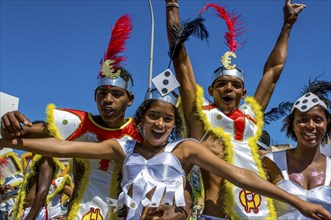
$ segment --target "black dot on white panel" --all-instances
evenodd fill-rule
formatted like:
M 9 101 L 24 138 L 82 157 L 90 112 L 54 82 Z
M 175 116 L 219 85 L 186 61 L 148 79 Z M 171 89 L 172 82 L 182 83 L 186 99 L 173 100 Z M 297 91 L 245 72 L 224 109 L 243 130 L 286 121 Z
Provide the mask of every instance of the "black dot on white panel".
M 297 105 L 301 104 L 300 103 L 300 101 L 298 101 L 294 104 Z
M 165 77 L 169 77 L 170 75 L 170 71 L 165 71 L 164 73 Z
M 169 84 L 169 80 L 165 79 L 164 81 L 163 79 L 163 85 L 168 85 Z
M 317 98 L 313 98 L 312 101 L 313 103 L 317 103 L 318 101 L 318 99 Z
M 167 88 L 163 88 L 162 91 L 163 95 L 164 94 L 168 92 L 168 89 Z
M 312 94 L 308 93 L 304 96 L 307 97 L 308 97 Z
M 307 109 L 307 107 L 308 106 L 304 105 L 300 108 L 303 110 Z
M 308 101 L 308 99 L 306 99 L 301 102 L 303 103 L 307 103 Z

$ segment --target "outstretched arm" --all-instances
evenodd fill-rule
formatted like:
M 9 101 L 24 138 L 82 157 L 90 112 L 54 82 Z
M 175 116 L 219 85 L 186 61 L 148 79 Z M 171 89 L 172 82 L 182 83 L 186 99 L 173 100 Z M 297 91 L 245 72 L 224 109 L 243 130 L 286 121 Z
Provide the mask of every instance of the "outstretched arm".
M 31 138 L 16 138 L 14 139 L 0 139 L 0 149 L 3 147 L 13 148 L 15 149 L 24 150 L 35 153 L 52 157 L 75 157 L 93 159 L 104 159 L 113 160 L 117 162 L 124 157 L 124 154 L 119 143 L 115 139 L 111 139 L 98 143 L 60 140 L 56 138 L 43 138 L 37 139 Z
M 37 187 L 36 193 L 32 203 L 30 211 L 26 218 L 26 220 L 32 220 L 36 219 L 40 209 L 44 206 L 48 204 L 46 204 L 46 200 L 49 190 L 49 186 L 50 188 L 53 178 L 53 174 L 55 169 L 55 165 L 52 159 L 48 157 L 44 157 L 40 163 Z
M 174 69 L 176 73 L 176 77 L 180 84 L 179 90 L 181 98 L 185 120 L 188 126 L 189 130 L 189 137 L 191 137 L 200 140 L 204 133 L 203 126 L 200 121 L 195 119 L 194 112 L 195 98 L 197 90 L 196 83 L 192 66 L 188 54 L 186 50 L 185 45 L 183 45 L 177 57 L 173 61 Z M 180 21 L 178 8 L 174 6 L 173 2 L 178 4 L 178 0 L 166 0 L 166 16 L 168 41 L 170 45 L 174 38 L 172 35 L 171 28 L 174 25 L 180 27 Z
M 331 213 L 325 210 L 322 206 L 306 202 L 293 195 L 288 193 L 280 188 L 265 180 L 253 172 L 252 171 L 234 166 L 219 158 L 210 151 L 202 146 L 200 143 L 192 141 L 184 141 L 174 152 L 174 153 L 182 163 L 196 165 L 207 171 L 211 172 L 226 179 L 232 183 L 240 187 L 248 190 L 289 204 L 298 209 L 305 216 L 315 219 L 323 219 L 318 215 L 322 215 L 331 220 Z
M 306 6 L 302 4 L 291 4 L 290 0 L 285 0 L 285 5 L 283 9 L 284 13 L 284 22 L 280 34 L 274 47 L 265 64 L 263 76 L 258 86 L 254 96 L 258 102 L 261 106 L 262 111 L 265 110 L 271 98 L 271 97 L 285 64 L 287 56 L 289 39 L 291 30 L 298 17 L 300 13 Z

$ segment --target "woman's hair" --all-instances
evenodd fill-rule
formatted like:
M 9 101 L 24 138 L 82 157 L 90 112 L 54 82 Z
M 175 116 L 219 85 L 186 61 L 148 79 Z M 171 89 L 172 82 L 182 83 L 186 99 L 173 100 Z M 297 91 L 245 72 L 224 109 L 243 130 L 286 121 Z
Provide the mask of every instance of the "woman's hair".
M 286 131 L 286 136 L 294 140 L 295 141 L 297 141 L 297 138 L 293 129 L 294 121 L 294 112 L 299 110 L 295 109 L 292 113 L 287 116 L 283 121 L 283 125 L 281 129 L 281 131 Z M 331 135 L 331 118 L 330 114 L 327 109 L 324 108 L 320 106 L 320 107 L 324 112 L 326 117 L 327 123 L 327 130 L 322 140 L 322 143 L 326 143 L 329 138 Z M 328 106 L 329 102 L 324 96 L 320 96 L 319 98 Z
M 151 99 L 147 99 L 149 100 L 145 100 L 138 108 L 134 116 L 134 126 L 141 132 L 140 126 L 142 122 L 143 118 L 145 114 L 152 104 L 158 101 L 162 101 L 161 100 Z M 175 111 L 175 122 L 174 127 L 169 136 L 168 139 L 171 143 L 171 141 L 175 141 L 181 138 L 181 134 L 183 127 L 183 123 L 179 113 L 176 107 L 172 105 Z

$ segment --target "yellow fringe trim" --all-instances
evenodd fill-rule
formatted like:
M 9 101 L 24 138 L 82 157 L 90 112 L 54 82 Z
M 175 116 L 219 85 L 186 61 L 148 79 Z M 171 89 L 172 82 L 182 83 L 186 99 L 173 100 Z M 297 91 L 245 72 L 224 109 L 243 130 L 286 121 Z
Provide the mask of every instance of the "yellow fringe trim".
M 117 164 L 116 163 L 114 170 L 111 183 L 110 186 L 110 198 L 114 198 L 117 199 L 121 190 L 119 179 L 118 176 L 119 178 L 122 168 L 117 166 Z M 110 220 L 117 220 L 118 218 L 117 214 L 114 211 L 115 207 L 111 207 L 110 210 Z M 110 163 L 112 162 L 111 160 Z
M 20 160 L 18 155 L 14 152 L 10 152 L 12 151 L 8 152 L 2 155 L 0 155 L 0 159 L 11 157 L 14 160 L 15 164 L 17 167 L 19 171 L 18 171 L 13 174 L 17 174 L 21 172 L 22 172 L 23 167 L 22 166 L 21 160 Z
M 72 205 L 73 204 L 70 211 L 68 215 L 68 219 L 75 219 L 77 215 L 78 211 L 80 207 L 80 204 L 82 200 L 84 193 L 88 184 L 90 173 L 91 168 L 88 160 L 84 159 L 75 158 L 76 161 L 83 164 L 85 170 L 84 175 L 82 179 L 81 183 L 80 183 L 76 193 L 77 197 L 72 201 Z
M 85 168 L 85 172 L 80 185 L 77 191 L 77 196 L 72 202 L 72 206 L 70 211 L 68 215 L 68 219 L 74 219 L 77 215 L 84 193 L 88 184 L 91 169 L 89 161 L 85 159 L 81 159 L 75 158 L 76 162 L 82 163 Z M 47 126 L 49 133 L 53 136 L 60 139 L 63 139 L 60 134 L 59 130 L 56 125 L 55 122 L 54 109 L 57 107 L 52 103 L 47 106 L 46 110 L 47 118 L 46 117 Z M 118 180 L 119 175 L 121 170 L 119 168 L 115 168 L 114 171 L 112 178 L 112 182 L 110 186 L 110 197 L 113 198 L 117 198 L 118 195 L 121 189 L 119 188 L 120 184 Z M 110 215 L 110 220 L 117 219 L 117 215 L 113 212 L 114 208 L 111 208 Z M 70 169 L 71 165 L 67 165 L 69 166 L 61 173 L 61 175 L 65 175 L 68 171 Z
M 202 109 L 203 103 L 204 91 L 201 86 L 197 86 L 197 93 L 196 104 L 197 112 L 204 125 L 204 129 L 207 131 L 211 131 L 217 136 L 222 138 L 224 145 L 224 152 L 226 156 L 224 158 L 228 163 L 233 164 L 234 153 L 230 134 L 226 134 L 223 129 L 219 127 L 213 128 L 207 117 L 204 113 Z M 255 135 L 248 140 L 248 144 L 250 147 L 253 157 L 258 169 L 259 174 L 262 178 L 267 179 L 262 164 L 261 160 L 259 158 L 257 142 L 262 133 L 263 121 L 263 114 L 261 110 L 260 106 L 257 102 L 253 97 L 245 97 L 245 102 L 250 105 L 256 117 L 255 120 L 258 129 Z M 225 207 L 225 211 L 228 216 L 231 216 L 232 219 L 240 219 L 236 212 L 234 211 L 235 203 L 233 192 L 233 184 L 226 180 L 225 183 L 225 191 L 224 195 Z M 276 211 L 272 199 L 265 197 L 268 205 L 269 211 L 269 217 L 266 219 L 277 219 Z
M 57 187 L 53 193 L 47 196 L 47 204 L 49 204 L 49 203 L 53 197 L 61 192 L 65 185 L 70 185 L 72 188 L 73 184 L 72 180 L 70 176 L 66 174 L 67 175 L 64 175 L 62 180 L 59 186 L 57 186 Z M 55 181 L 55 178 L 54 179 Z
M 0 159 L 11 157 L 14 161 L 18 169 L 19 170 L 14 173 L 12 174 L 14 175 L 22 173 L 22 165 L 18 155 L 14 152 L 7 152 L 7 153 L 0 155 Z M 9 184 L 13 187 L 16 187 L 22 184 L 23 182 L 23 180 L 19 181 L 18 181 L 12 184 Z M 17 195 L 15 195 L 8 198 L 3 201 L 4 202 L 14 197 L 17 197 Z M 1 184 L 3 184 L 5 179 L 4 178 L 1 182 Z M 18 192 L 20 191 L 19 189 Z
M 23 207 L 26 197 L 27 186 L 29 182 L 30 178 L 34 177 L 36 172 L 35 170 L 35 166 L 44 156 L 36 154 L 29 165 L 29 170 L 30 170 L 24 177 L 24 179 L 22 185 L 19 190 L 17 198 L 15 202 L 11 216 L 14 219 L 21 219 L 22 217 L 23 211 Z M 63 164 L 56 158 L 52 158 L 55 164 L 54 180 L 56 178 L 60 170 L 64 168 Z
M 71 165 L 69 164 L 66 166 L 65 167 L 61 172 L 59 175 L 59 176 L 63 177 L 64 176 L 68 173 L 71 168 Z
M 80 185 L 79 186 L 77 193 L 77 197 L 72 201 L 72 206 L 69 214 L 68 215 L 68 219 L 75 219 L 78 213 L 83 196 L 88 184 L 91 169 L 90 164 L 88 160 L 84 159 L 75 158 L 76 162 L 82 163 L 85 168 L 84 176 L 83 177 Z M 113 198 L 117 198 L 121 190 L 119 186 L 120 186 L 120 184 L 118 180 L 119 174 L 120 176 L 121 169 L 120 167 L 116 167 L 113 172 L 112 181 L 110 185 L 110 197 Z M 114 220 L 118 219 L 118 217 L 116 213 L 115 214 L 114 209 L 112 206 L 110 209 L 110 220 Z
M 50 135 L 57 138 L 62 139 L 63 139 L 60 134 L 60 133 L 55 123 L 54 109 L 57 107 L 52 103 L 48 105 L 46 109 L 46 116 L 47 128 Z
M 27 161 L 27 158 L 29 158 L 33 157 L 33 153 L 31 152 L 28 152 L 24 153 L 21 157 L 21 158 L 23 166 L 23 175 L 26 175 L 27 163 L 28 165 Z

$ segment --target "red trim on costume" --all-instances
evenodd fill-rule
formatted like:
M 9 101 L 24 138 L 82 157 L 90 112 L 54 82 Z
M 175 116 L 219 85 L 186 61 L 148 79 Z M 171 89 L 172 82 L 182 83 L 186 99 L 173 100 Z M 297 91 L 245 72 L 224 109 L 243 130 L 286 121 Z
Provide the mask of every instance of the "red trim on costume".
M 119 128 L 112 128 L 112 129 L 100 126 L 96 122 L 92 121 L 92 117 L 89 117 L 89 113 L 83 111 L 72 109 L 62 108 L 58 109 L 69 112 L 75 115 L 80 118 L 81 122 L 79 126 L 75 132 L 71 136 L 66 139 L 69 140 L 74 140 L 88 132 L 93 133 L 97 137 L 99 141 L 101 141 L 113 138 L 120 139 L 124 137 L 124 136 L 128 136 L 133 139 L 137 140 L 138 142 L 142 142 L 142 138 L 139 132 L 135 128 L 133 124 L 133 120 L 129 123 Z M 105 159 L 101 159 L 99 165 L 99 170 L 107 171 L 110 163 L 110 161 Z
M 129 136 L 134 139 L 140 142 L 142 141 L 142 139 L 139 132 L 135 129 L 133 125 L 133 121 L 127 125 L 120 128 L 114 128 L 110 129 L 110 128 L 96 126 L 97 123 L 94 122 L 90 120 L 89 115 L 88 113 L 83 111 L 71 109 L 61 108 L 60 110 L 68 111 L 69 112 L 76 115 L 78 117 L 79 117 L 82 123 L 80 124 L 78 128 L 67 140 L 73 140 L 83 135 L 84 133 L 89 132 L 94 133 L 98 138 L 100 141 L 105 140 L 112 138 L 115 138 L 120 139 L 125 136 Z
M 202 105 L 202 110 L 210 110 L 214 108 L 217 108 L 217 105 L 214 103 L 209 105 L 203 106 Z
M 236 110 L 229 114 L 225 114 L 234 121 L 234 139 L 240 141 L 244 140 L 243 139 L 243 135 L 245 127 L 245 115 L 238 109 L 236 109 Z
M 57 187 L 57 186 L 54 179 L 53 181 L 52 179 L 52 183 L 51 183 L 56 189 Z
M 46 220 L 50 219 L 47 217 L 49 216 L 48 211 L 48 206 L 45 206 L 45 220 Z
M 245 117 L 249 120 L 253 122 L 254 122 L 255 125 L 256 123 L 255 121 L 250 115 L 246 114 L 245 114 Z

